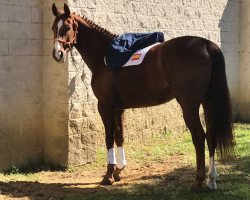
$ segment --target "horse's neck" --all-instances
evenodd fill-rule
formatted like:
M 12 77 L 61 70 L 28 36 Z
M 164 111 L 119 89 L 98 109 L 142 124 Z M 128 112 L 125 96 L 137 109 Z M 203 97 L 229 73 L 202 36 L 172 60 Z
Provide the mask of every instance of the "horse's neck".
M 76 18 L 76 20 L 78 24 L 78 29 L 77 42 L 76 47 L 85 62 L 93 73 L 94 71 L 98 70 L 98 68 L 102 67 L 104 63 L 104 58 L 106 51 L 107 46 L 112 39 L 113 38 L 107 36 L 97 28 L 95 28 L 87 23 L 84 19 L 80 18 Z

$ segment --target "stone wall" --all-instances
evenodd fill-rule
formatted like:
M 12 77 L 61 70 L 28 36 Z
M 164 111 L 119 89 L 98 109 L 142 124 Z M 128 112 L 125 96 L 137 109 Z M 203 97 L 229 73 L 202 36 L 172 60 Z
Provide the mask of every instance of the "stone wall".
M 0 171 L 13 165 L 18 167 L 43 162 L 64 166 L 73 165 L 80 165 L 94 160 L 97 147 L 104 145 L 104 131 L 102 123 L 97 111 L 97 101 L 93 94 L 90 84 L 91 74 L 79 55 L 74 49 L 66 64 L 58 64 L 52 59 L 53 37 L 51 27 L 54 17 L 51 12 L 51 0 L 1 0 L 0 5 L 0 106 L 1 110 L 0 117 Z M 249 94 L 245 91 L 250 91 L 249 86 L 248 47 L 248 36 L 250 31 L 245 27 L 248 23 L 250 8 L 248 0 L 242 0 L 241 29 L 240 24 L 240 0 L 99 0 L 53 0 L 61 9 L 64 2 L 69 4 L 72 11 L 86 16 L 98 24 L 114 33 L 160 31 L 164 32 L 166 40 L 183 35 L 195 35 L 207 38 L 221 46 L 226 59 L 228 80 L 232 96 L 235 116 L 240 116 L 244 119 L 249 119 Z M 125 112 L 125 142 L 144 142 L 156 134 L 164 131 L 183 132 L 185 128 L 180 108 L 176 101 L 159 106 L 140 109 L 130 109 Z M 240 47 L 240 31 L 242 40 Z
M 42 161 L 43 136 L 42 117 L 42 79 L 43 31 L 41 2 L 38 0 L 2 0 L 0 3 L 0 111 L 0 169 L 4 170 L 12 166 L 20 167 L 23 166 L 31 166 Z

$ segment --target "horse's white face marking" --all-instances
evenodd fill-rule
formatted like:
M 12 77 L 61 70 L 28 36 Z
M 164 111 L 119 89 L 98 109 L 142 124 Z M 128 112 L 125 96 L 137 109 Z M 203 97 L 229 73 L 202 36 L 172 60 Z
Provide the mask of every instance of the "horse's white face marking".
M 207 187 L 211 190 L 216 190 L 217 188 L 216 180 L 217 176 L 217 170 L 216 172 L 214 157 L 210 157 L 210 164 L 208 174 L 208 179 L 206 183 Z
M 58 60 L 60 60 L 62 52 L 60 51 L 61 49 L 60 43 L 57 41 L 55 41 L 54 46 L 55 51 L 55 55 Z M 57 29 L 57 38 L 59 38 L 59 32 L 63 24 L 63 20 L 61 20 L 58 22 Z
M 127 164 L 125 154 L 124 148 L 122 147 L 118 147 L 117 154 L 117 166 L 119 169 L 123 169 Z

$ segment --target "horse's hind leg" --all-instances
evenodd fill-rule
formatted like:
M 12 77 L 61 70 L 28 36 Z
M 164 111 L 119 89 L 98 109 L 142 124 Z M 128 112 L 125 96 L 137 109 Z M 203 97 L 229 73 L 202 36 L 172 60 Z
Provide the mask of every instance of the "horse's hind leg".
M 201 191 L 202 187 L 202 183 L 205 179 L 206 175 L 205 170 L 205 134 L 203 129 L 201 123 L 199 115 L 199 108 L 200 104 L 196 104 L 184 103 L 179 102 L 182 108 L 183 112 L 183 116 L 186 124 L 190 131 L 192 136 L 192 140 L 195 147 L 196 155 L 196 161 L 197 165 L 196 178 L 193 184 L 192 185 L 192 190 L 197 192 Z
M 213 134 L 210 130 L 208 126 L 208 122 L 209 118 L 207 117 L 211 116 L 211 115 L 208 102 L 204 102 L 203 105 L 204 110 L 205 114 L 205 119 L 207 127 L 206 134 L 207 143 L 209 151 L 209 156 L 210 160 L 209 161 L 209 165 L 208 178 L 206 182 L 206 186 L 211 190 L 216 190 L 217 188 L 216 180 L 217 176 L 217 173 L 215 165 L 214 157 L 216 146 L 216 142 L 212 134 Z
M 125 153 L 123 145 L 124 141 L 123 130 L 123 112 L 125 112 L 121 109 L 117 109 L 115 112 L 115 142 L 118 148 L 117 151 L 117 166 L 113 174 L 115 181 L 120 181 L 121 179 L 121 172 L 124 168 L 126 166 L 126 162 Z
M 206 186 L 211 190 L 216 190 L 217 188 L 216 180 L 217 174 L 217 172 L 215 166 L 214 156 L 210 155 L 209 169 L 208 174 L 208 178 L 206 182 Z

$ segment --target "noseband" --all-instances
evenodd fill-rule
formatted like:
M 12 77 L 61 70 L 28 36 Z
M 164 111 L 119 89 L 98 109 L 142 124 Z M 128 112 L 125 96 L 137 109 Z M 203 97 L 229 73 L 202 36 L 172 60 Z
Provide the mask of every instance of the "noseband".
M 67 47 L 67 49 L 65 49 L 65 51 L 70 50 L 74 47 L 73 46 L 77 43 L 77 38 L 78 30 L 77 32 L 78 24 L 74 18 L 75 17 L 71 17 L 73 18 L 73 27 L 74 35 L 72 40 L 70 41 L 66 41 L 60 38 L 57 38 L 53 41 L 55 42 L 57 41 L 58 42 L 62 44 L 62 45 Z

